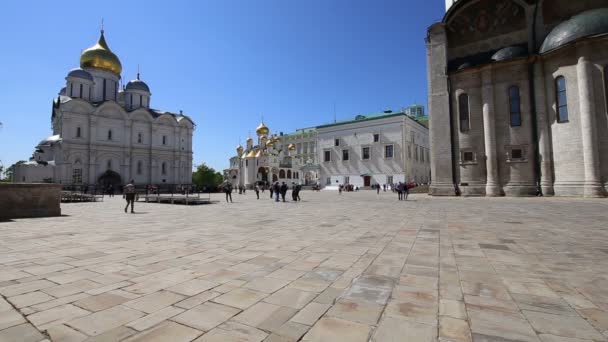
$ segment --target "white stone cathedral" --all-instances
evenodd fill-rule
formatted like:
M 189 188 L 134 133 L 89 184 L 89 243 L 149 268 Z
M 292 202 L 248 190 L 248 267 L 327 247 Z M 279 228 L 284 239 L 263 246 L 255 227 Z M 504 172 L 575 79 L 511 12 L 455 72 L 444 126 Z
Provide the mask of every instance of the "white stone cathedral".
M 172 184 L 181 185 L 192 184 L 192 140 L 195 124 L 188 116 L 150 108 L 151 92 L 147 84 L 140 79 L 139 74 L 123 88 L 119 89 L 122 67 L 120 60 L 108 47 L 102 30 L 98 42 L 93 46 L 83 51 L 80 57 L 80 67 L 70 71 L 66 78 L 66 85 L 53 102 L 51 116 L 53 135 L 40 142 L 29 162 L 16 165 L 13 178 L 14 182 L 50 182 L 71 185 L 85 184 L 107 186 L 111 184 L 116 188 L 132 179 L 138 184 Z

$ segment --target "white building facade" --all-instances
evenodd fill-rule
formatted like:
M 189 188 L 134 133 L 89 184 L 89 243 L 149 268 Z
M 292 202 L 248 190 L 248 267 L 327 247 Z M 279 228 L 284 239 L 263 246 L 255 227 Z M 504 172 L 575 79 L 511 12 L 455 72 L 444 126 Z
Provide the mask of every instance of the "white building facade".
M 411 118 L 403 112 L 395 113 L 388 111 L 382 114 L 366 115 L 359 115 L 353 120 L 324 125 L 316 127 L 317 135 L 317 162 L 319 166 L 319 179 L 321 187 L 332 188 L 342 184 L 348 184 L 360 187 L 369 187 L 376 184 L 394 184 L 400 182 L 407 182 L 426 183 L 430 181 L 429 145 L 428 128 Z
M 157 110 L 150 107 L 151 93 L 148 85 L 139 79 L 139 74 L 122 89 L 118 87 L 122 67 L 118 57 L 109 49 L 102 30 L 98 43 L 83 52 L 80 59 L 80 67 L 69 72 L 66 78 L 66 86 L 53 102 L 51 118 L 53 135 L 39 143 L 30 162 L 16 165 L 13 178 L 14 182 L 51 182 L 69 185 L 80 185 L 85 184 L 117 187 L 133 179 L 136 184 L 175 184 L 186 185 L 192 183 L 192 141 L 195 123 L 186 115 Z

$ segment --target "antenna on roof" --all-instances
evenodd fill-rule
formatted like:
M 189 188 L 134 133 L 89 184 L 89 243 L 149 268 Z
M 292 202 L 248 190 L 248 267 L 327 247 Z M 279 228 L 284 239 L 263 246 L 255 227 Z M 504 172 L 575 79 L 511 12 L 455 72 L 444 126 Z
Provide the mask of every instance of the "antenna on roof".
M 102 16 L 101 21 L 101 34 L 105 33 L 104 32 L 104 20 Z
M 334 100 L 334 122 L 335 123 L 337 122 L 336 113 L 336 104 Z

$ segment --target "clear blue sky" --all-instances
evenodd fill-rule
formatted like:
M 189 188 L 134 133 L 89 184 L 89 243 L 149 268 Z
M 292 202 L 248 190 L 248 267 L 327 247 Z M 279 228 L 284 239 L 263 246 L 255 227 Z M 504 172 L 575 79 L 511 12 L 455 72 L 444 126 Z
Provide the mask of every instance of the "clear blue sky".
M 243 142 L 259 123 L 261 114 L 272 132 L 287 131 L 333 121 L 334 102 L 338 120 L 386 109 L 398 109 L 416 102 L 426 105 L 427 94 L 425 36 L 427 27 L 441 18 L 444 12 L 444 0 L 300 0 L 132 1 L 42 1 L 6 1 L 0 13 L 0 80 L 2 87 L 0 94 L 0 159 L 6 167 L 18 160 L 29 158 L 37 142 L 51 134 L 50 121 L 51 102 L 65 82 L 66 72 L 79 65 L 80 51 L 96 43 L 102 16 L 108 45 L 122 60 L 124 82 L 135 78 L 137 64 L 141 64 L 141 75 L 152 90 L 151 107 L 176 112 L 182 110 L 197 123 L 194 139 L 194 164 L 204 162 L 219 170 L 226 168 L 240 137 Z

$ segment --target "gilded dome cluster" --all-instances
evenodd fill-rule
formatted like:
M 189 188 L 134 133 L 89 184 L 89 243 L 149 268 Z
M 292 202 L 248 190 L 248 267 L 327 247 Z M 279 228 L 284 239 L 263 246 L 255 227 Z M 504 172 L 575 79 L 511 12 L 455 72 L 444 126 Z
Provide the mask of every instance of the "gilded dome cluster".
M 80 58 L 80 68 L 96 68 L 105 70 L 120 75 L 122 70 L 122 66 L 119 59 L 111 50 L 106 43 L 103 30 L 102 31 L 97 43 L 91 47 L 83 51 Z
M 256 128 L 256 132 L 258 136 L 264 135 L 268 135 L 269 133 L 269 129 L 262 121 L 259 126 Z

